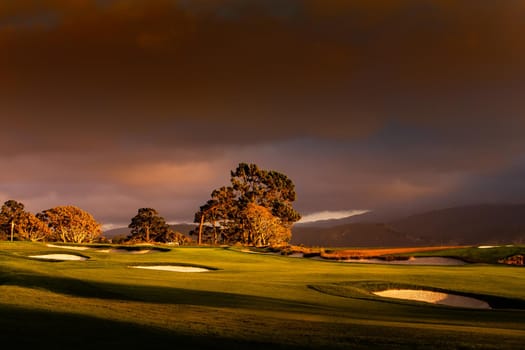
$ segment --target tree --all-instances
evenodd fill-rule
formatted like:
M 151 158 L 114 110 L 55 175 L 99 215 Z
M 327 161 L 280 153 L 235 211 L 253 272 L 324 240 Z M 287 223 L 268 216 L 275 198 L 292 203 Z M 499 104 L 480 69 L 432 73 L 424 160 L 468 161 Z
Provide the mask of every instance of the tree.
M 128 241 L 140 242 L 165 241 L 167 237 L 170 237 L 171 230 L 164 218 L 160 216 L 156 210 L 151 208 L 140 208 L 135 216 L 131 219 L 131 223 L 127 226 L 131 229 L 130 236 L 128 236 Z
M 291 237 L 291 230 L 282 223 L 281 219 L 273 215 L 269 209 L 253 203 L 249 203 L 244 211 L 244 215 L 246 219 L 245 224 L 245 233 L 244 240 L 247 244 L 250 242 L 257 246 L 278 245 L 278 244 L 287 243 Z
M 33 241 L 33 242 L 46 240 L 52 237 L 52 232 L 49 227 L 32 213 L 26 213 L 23 218 L 18 228 L 18 234 L 20 239 Z
M 14 200 L 8 200 L 3 205 L 0 211 L 0 235 L 4 239 L 11 236 L 11 232 L 16 240 L 24 240 L 39 241 L 48 238 L 50 232 L 47 226 L 42 222 L 32 213 L 25 211 L 25 205 Z
M 256 164 L 250 164 L 240 163 L 236 170 L 231 172 L 231 183 L 240 204 L 243 209 L 249 203 L 254 203 L 267 208 L 271 210 L 273 215 L 280 218 L 284 225 L 290 226 L 301 218 L 300 214 L 293 208 L 291 204 L 296 198 L 295 187 L 292 181 L 285 175 L 276 171 L 267 171 L 259 169 Z
M 0 229 L 2 233 L 2 238 L 6 239 L 13 234 L 18 233 L 18 229 L 26 213 L 24 209 L 24 204 L 21 203 L 14 200 L 7 200 L 2 206 L 0 210 Z
M 227 238 L 225 235 L 226 222 L 233 217 L 236 210 L 235 201 L 235 195 L 232 187 L 222 187 L 221 188 L 214 190 L 211 195 L 212 198 L 205 203 L 195 215 L 194 222 L 199 223 L 199 245 L 204 240 L 210 241 L 210 243 L 215 244 L 224 243 Z
M 220 241 L 227 243 L 241 242 L 245 244 L 261 244 L 287 242 L 290 238 L 291 226 L 300 219 L 300 214 L 293 208 L 292 204 L 296 196 L 293 182 L 285 175 L 278 172 L 259 169 L 257 165 L 253 164 L 240 163 L 238 167 L 231 173 L 231 186 L 223 187 L 213 191 L 210 198 L 195 215 L 194 221 L 199 224 L 199 235 L 208 238 L 213 235 L 213 243 Z M 262 227 L 271 228 L 273 233 L 263 233 Z M 278 226 L 284 230 L 277 230 Z
M 90 243 L 102 235 L 101 224 L 97 222 L 91 214 L 75 206 L 59 206 L 54 208 L 49 209 L 37 214 L 37 218 L 44 222 L 48 227 L 54 239 L 62 242 L 83 243 Z

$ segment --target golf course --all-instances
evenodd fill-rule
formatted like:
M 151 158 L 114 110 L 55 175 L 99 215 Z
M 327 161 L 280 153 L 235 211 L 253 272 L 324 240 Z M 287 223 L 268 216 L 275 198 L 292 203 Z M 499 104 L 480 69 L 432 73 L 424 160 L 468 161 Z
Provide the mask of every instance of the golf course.
M 466 265 L 421 265 L 368 263 L 364 264 L 342 261 L 295 257 L 252 250 L 240 247 L 172 247 L 164 246 L 68 245 L 1 241 L 0 246 L 0 332 L 2 339 L 23 348 L 86 349 L 116 348 L 235 349 L 378 349 L 521 349 L 525 340 L 525 277 L 523 267 L 492 263 L 497 257 L 524 252 L 525 247 L 457 248 L 440 251 L 429 251 L 412 255 L 468 257 Z M 376 292 L 398 289 L 445 293 L 476 299 L 486 307 L 454 306 L 379 296 Z

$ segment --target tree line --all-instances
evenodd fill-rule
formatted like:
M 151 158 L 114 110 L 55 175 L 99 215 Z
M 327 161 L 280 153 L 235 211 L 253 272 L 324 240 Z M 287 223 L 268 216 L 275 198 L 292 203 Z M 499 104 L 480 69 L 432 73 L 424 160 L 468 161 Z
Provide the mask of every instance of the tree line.
M 101 224 L 96 221 L 91 214 L 75 206 L 60 206 L 48 209 L 36 214 L 26 211 L 23 203 L 13 200 L 7 200 L 2 206 L 0 210 L 0 239 L 39 241 L 56 241 L 76 243 L 90 243 L 95 241 L 102 236 Z
M 102 225 L 88 212 L 75 206 L 60 206 L 48 209 L 36 214 L 26 211 L 24 204 L 15 200 L 7 200 L 0 209 L 0 240 L 61 242 L 68 243 L 92 243 L 96 242 L 105 243 L 109 241 L 102 234 Z M 192 240 L 179 232 L 174 231 L 158 213 L 153 208 L 141 208 L 129 224 L 130 234 L 119 241 L 123 243 L 137 243 L 148 242 L 184 244 L 188 243 Z
M 231 185 L 212 190 L 211 197 L 194 215 L 194 221 L 197 225 L 190 235 L 194 236 L 198 244 L 239 244 L 261 246 L 286 244 L 291 238 L 291 226 L 302 217 L 291 205 L 296 196 L 293 182 L 284 174 L 274 171 L 261 170 L 256 164 L 240 163 L 238 167 L 231 172 Z M 48 209 L 36 214 L 26 211 L 24 204 L 12 199 L 5 201 L 0 210 L 0 239 L 6 240 L 50 241 L 76 243 L 107 242 L 102 233 L 102 225 L 89 213 L 75 206 L 60 206 Z M 128 226 L 130 233 L 120 241 L 126 243 L 154 242 L 161 243 L 189 244 L 193 242 L 191 238 L 172 229 L 163 217 L 153 208 L 140 208 Z

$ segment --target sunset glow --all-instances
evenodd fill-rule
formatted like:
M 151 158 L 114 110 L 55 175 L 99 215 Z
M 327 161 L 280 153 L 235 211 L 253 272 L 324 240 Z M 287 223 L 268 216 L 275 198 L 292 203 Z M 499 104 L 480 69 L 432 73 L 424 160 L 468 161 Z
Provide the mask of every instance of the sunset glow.
M 0 86 L 1 148 L 0 200 L 14 199 L 23 202 L 30 211 L 37 212 L 58 205 L 76 205 L 92 213 L 106 228 L 127 224 L 139 207 L 154 207 L 170 222 L 192 222 L 196 211 L 214 189 L 228 182 L 229 171 L 242 161 L 287 174 L 295 183 L 297 192 L 296 209 L 304 215 L 303 222 L 351 215 L 353 210 L 423 210 L 472 203 L 517 203 L 525 198 L 523 179 L 525 172 L 525 103 L 520 92 L 525 91 L 525 30 L 522 24 L 525 8 L 520 1 L 490 2 L 399 1 L 87 1 L 45 0 L 36 2 L 10 1 L 0 2 Z

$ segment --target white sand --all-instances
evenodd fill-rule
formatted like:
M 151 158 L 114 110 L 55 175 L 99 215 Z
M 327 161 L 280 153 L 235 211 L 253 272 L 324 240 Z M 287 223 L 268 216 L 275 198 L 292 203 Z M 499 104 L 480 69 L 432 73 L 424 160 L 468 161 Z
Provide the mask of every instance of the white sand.
M 63 260 L 87 260 L 87 258 L 75 255 L 67 254 L 49 254 L 45 255 L 39 255 L 29 256 L 32 258 L 44 259 Z
M 500 246 L 493 246 L 487 245 L 485 246 L 478 246 L 479 249 L 487 249 L 499 247 Z
M 59 245 L 47 244 L 48 247 L 61 248 L 75 250 L 85 250 L 89 249 L 89 247 L 73 246 L 67 246 Z
M 196 267 L 186 266 L 161 265 L 159 266 L 130 266 L 133 268 L 147 269 L 160 270 L 166 271 L 181 272 L 205 272 L 209 271 L 208 269 Z
M 487 309 L 491 309 L 490 305 L 484 301 L 473 298 L 432 291 L 405 289 L 391 289 L 372 293 L 382 297 L 401 299 L 420 301 L 429 303 L 468 308 Z
M 247 249 L 243 249 L 239 252 L 254 254 L 267 255 L 282 255 L 278 252 L 260 252 L 254 251 Z
M 152 251 L 147 249 L 135 250 L 130 250 L 118 248 L 114 248 L 116 249 L 110 249 L 98 250 L 98 252 L 111 253 L 131 254 L 145 254 L 150 252 Z

